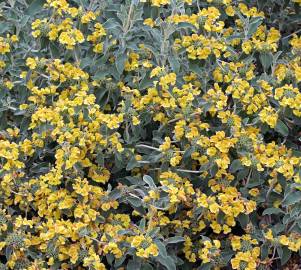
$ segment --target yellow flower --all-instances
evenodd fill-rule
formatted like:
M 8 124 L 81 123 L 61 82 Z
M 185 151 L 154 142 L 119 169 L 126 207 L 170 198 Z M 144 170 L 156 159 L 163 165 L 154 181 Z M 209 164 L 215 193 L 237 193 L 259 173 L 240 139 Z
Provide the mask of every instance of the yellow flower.
M 6 242 L 0 242 L 0 250 L 1 250 L 6 246 Z
M 82 14 L 81 21 L 84 24 L 86 24 L 96 19 L 96 14 L 94 12 L 90 11 L 88 12 L 83 15 Z
M 131 242 L 131 246 L 135 247 L 139 247 L 141 244 L 145 239 L 143 235 L 136 235 L 138 236 L 134 236 Z
M 211 147 L 206 150 L 207 154 L 211 157 L 216 155 L 217 151 L 218 150 L 214 147 Z
M 134 116 L 132 117 L 133 125 L 139 125 L 140 123 L 140 121 L 138 117 Z
M 282 234 L 279 238 L 279 242 L 283 245 L 288 246 L 290 242 L 287 236 L 283 235 Z
M 209 205 L 209 208 L 210 212 L 215 213 L 217 213 L 219 210 L 219 205 L 216 203 L 212 203 L 214 204 Z
M 273 234 L 271 229 L 269 229 L 265 235 L 265 238 L 268 240 L 273 240 L 274 239 Z
M 274 108 L 270 107 L 272 106 L 266 106 L 268 107 L 263 108 L 259 114 L 260 118 L 260 120 L 268 125 L 272 128 L 275 128 L 278 119 L 278 115 Z
M 10 91 L 12 89 L 14 85 L 13 82 L 9 81 L 5 81 L 4 84 Z
M 170 160 L 170 162 L 171 166 L 175 167 L 176 166 L 181 162 L 182 158 L 180 155 L 177 155 L 173 156 Z
M 255 197 L 256 196 L 259 194 L 259 189 L 258 188 L 254 188 L 250 190 L 249 189 L 249 194 Z
M 214 233 L 215 233 L 219 234 L 222 230 L 222 226 L 215 221 L 211 223 L 210 227 L 213 229 Z
M 166 69 L 163 67 L 157 67 L 155 68 L 151 71 L 150 78 L 152 78 L 159 75 L 161 73 Z
M 165 139 L 164 143 L 160 145 L 159 149 L 161 150 L 159 151 L 165 152 L 171 148 L 171 139 L 169 137 L 165 137 Z
M 250 41 L 244 41 L 242 44 L 242 49 L 244 53 L 249 54 L 250 54 L 250 53 L 252 50 L 252 42 Z
M 26 59 L 26 64 L 29 68 L 33 70 L 36 69 L 37 65 L 38 58 L 32 58 L 30 57 Z
M 146 249 L 149 254 L 155 257 L 159 255 L 159 250 L 157 246 L 157 244 L 156 246 L 153 242 L 151 245 L 150 243 L 150 246 Z
M 109 179 L 110 177 L 110 173 L 107 169 L 103 168 L 100 169 L 96 168 L 90 167 L 89 172 L 89 177 L 90 177 L 96 182 L 105 184 Z
M 151 0 L 151 4 L 154 6 L 159 7 L 162 5 L 166 5 L 170 3 L 170 0 Z
M 228 16 L 232 16 L 231 17 L 235 15 L 235 11 L 233 7 L 234 6 L 228 5 L 225 10 L 225 11 Z
M 103 43 L 99 43 L 95 45 L 93 49 L 94 52 L 97 53 L 102 53 L 103 51 Z
M 19 41 L 19 39 L 16 35 L 12 35 L 11 37 L 11 41 L 14 42 L 14 43 Z
M 155 23 L 152 18 L 149 18 L 145 19 L 143 23 L 146 25 L 151 26 L 149 27 L 154 27 L 155 25 Z

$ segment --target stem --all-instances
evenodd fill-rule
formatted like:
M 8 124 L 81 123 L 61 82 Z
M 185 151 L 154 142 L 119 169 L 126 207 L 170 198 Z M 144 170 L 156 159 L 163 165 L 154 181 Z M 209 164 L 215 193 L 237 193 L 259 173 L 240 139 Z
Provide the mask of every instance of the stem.
M 146 161 L 138 161 L 138 163 L 143 164 L 150 164 L 152 162 Z
M 233 105 L 233 113 L 235 114 L 236 113 L 237 105 L 235 101 L 233 99 L 234 104 Z
M 11 106 L 8 107 L 8 108 L 14 111 L 18 110 L 17 109 Z
M 154 213 L 155 214 L 152 208 L 153 207 L 149 207 L 150 216 L 147 229 L 147 232 L 150 232 L 152 230 L 153 224 L 152 226 L 152 221 L 154 217 Z
M 198 174 L 204 172 L 202 171 L 196 171 L 192 170 L 180 169 L 176 169 L 176 171 L 181 172 L 191 173 Z M 162 170 L 162 168 L 157 167 L 156 168 L 152 168 L 148 169 L 151 171 L 152 170 Z
M 160 152 L 162 151 L 158 148 L 153 147 L 148 145 L 140 144 L 135 146 L 137 147 L 144 148 L 154 150 Z
M 88 237 L 90 239 L 95 241 L 100 244 L 106 244 L 106 242 L 102 242 L 95 238 L 91 237 L 87 235 L 85 236 Z
M 245 185 L 248 186 L 252 172 L 252 169 L 251 169 L 247 178 L 246 183 Z
M 271 259 L 272 261 L 275 257 L 276 253 L 276 246 L 274 246 L 273 250 L 273 254 Z
M 297 223 L 297 219 L 298 220 L 297 218 L 288 229 L 287 232 L 290 233 Z
M 193 173 L 198 174 L 203 172 L 201 171 L 187 170 L 185 169 L 176 169 L 177 171 L 182 172 Z
M 9 190 L 11 193 L 22 196 L 22 197 L 27 195 L 25 194 L 19 193 L 12 190 Z
M 141 198 L 140 197 L 135 195 L 136 194 L 131 193 L 127 193 L 133 197 L 138 199 L 141 200 Z
M 282 39 L 286 39 L 294 35 L 295 34 L 299 33 L 300 31 L 301 33 L 301 29 L 300 29 L 296 31 L 282 38 Z
M 167 122 L 170 123 L 168 124 L 181 120 L 183 120 L 185 118 L 177 118 L 173 119 Z M 194 112 L 196 113 L 193 113 L 189 116 L 191 117 L 196 115 L 200 115 L 202 113 L 198 112 Z
M 131 14 L 132 16 L 133 8 L 133 3 L 131 3 L 127 19 L 126 23 L 124 27 L 124 33 L 127 33 L 130 28 Z
M 92 8 L 94 5 L 95 0 L 91 0 L 90 5 L 89 4 L 88 10 L 92 10 Z
M 287 232 L 290 233 L 300 219 L 301 217 L 301 216 L 298 216 L 294 221 L 291 226 L 287 229 Z
M 274 187 L 275 187 L 276 183 L 276 182 L 272 184 L 269 188 L 268 192 L 267 192 L 265 201 L 267 201 L 270 194 Z

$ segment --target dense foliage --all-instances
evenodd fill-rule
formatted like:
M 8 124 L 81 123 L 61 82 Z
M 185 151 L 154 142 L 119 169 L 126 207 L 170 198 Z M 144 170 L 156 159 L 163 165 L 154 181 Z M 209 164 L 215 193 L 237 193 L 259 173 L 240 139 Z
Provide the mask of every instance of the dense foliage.
M 301 251 L 301 91 L 301 0 L 238 1 L 232 0 L 41 0 L 5 0 L 0 3 L 0 179 L 0 269 L 92 269 L 161 270 L 190 269 L 279 269 Z

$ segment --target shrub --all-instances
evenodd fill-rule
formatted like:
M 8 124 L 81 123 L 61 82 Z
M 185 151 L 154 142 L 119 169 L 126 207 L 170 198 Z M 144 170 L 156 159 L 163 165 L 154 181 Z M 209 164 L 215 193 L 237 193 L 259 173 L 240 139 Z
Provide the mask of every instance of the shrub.
M 300 178 L 301 66 L 300 0 L 237 1 L 225 0 L 136 0 L 128 1 L 106 0 L 8 0 L 1 3 L 0 44 L 1 89 L 0 94 L 0 176 L 0 237 L 1 269 L 140 269 L 144 270 L 159 269 L 279 269 L 301 250 L 301 182 Z

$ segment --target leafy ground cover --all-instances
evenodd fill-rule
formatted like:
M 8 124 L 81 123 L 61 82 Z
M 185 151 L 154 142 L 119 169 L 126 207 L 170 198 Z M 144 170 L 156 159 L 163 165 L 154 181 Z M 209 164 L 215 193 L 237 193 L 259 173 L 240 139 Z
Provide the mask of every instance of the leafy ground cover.
M 301 0 L 276 0 L 259 1 L 211 0 L 107 0 L 7 0 L 0 3 L 0 196 L 0 269 L 117 269 L 121 270 L 182 269 L 299 269 L 301 242 L 301 91 Z

